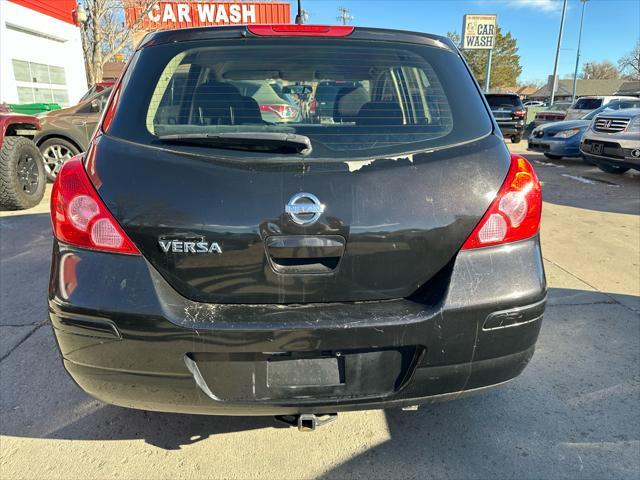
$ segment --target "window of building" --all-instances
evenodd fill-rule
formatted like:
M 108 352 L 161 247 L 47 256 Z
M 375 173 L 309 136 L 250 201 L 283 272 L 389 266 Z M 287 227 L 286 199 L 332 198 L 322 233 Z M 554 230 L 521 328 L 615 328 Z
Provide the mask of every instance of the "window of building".
M 57 103 L 63 106 L 67 106 L 69 102 L 66 81 L 66 77 L 64 67 L 49 65 L 14 59 L 12 61 L 13 65 L 14 77 L 17 83 L 18 99 L 20 103 Z

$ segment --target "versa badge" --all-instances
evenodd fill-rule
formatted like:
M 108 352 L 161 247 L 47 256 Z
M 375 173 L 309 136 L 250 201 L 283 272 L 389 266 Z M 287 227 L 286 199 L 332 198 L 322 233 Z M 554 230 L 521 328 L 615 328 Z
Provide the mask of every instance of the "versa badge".
M 197 241 L 169 240 L 161 240 L 158 241 L 159 245 L 163 252 L 168 253 L 170 252 L 175 253 L 194 253 L 198 254 L 213 253 L 221 254 L 222 250 L 217 242 Z

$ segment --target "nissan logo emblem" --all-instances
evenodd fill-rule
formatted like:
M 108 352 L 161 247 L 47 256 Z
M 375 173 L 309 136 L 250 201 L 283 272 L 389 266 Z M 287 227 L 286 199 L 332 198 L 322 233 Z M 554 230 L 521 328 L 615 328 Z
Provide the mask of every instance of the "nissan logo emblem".
M 317 221 L 324 211 L 325 207 L 314 194 L 301 192 L 293 196 L 285 206 L 285 210 L 290 216 L 293 222 L 297 224 L 306 226 L 311 225 Z

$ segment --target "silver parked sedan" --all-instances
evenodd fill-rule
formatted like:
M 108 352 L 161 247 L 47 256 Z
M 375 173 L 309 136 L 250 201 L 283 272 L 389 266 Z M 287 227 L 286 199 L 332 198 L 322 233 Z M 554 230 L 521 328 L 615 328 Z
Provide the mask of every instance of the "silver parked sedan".
M 582 138 L 580 145 L 581 152 L 590 160 L 597 164 L 600 169 L 606 172 L 622 174 L 632 168 L 640 171 L 640 108 L 622 110 L 615 112 L 607 112 L 596 116 Z

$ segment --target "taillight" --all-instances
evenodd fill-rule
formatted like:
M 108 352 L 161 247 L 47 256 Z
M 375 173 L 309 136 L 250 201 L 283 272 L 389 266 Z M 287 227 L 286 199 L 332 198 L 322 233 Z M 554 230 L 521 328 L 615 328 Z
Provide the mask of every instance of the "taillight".
M 542 195 L 540 183 L 533 169 L 527 160 L 517 154 L 511 154 L 511 166 L 508 174 L 500 190 L 481 220 L 463 245 L 461 249 L 471 249 L 512 242 L 529 238 L 535 235 L 539 229 L 542 206 Z
M 521 117 L 525 117 L 527 115 L 527 111 L 525 110 L 517 110 L 519 111 L 514 111 L 513 114 L 515 116 Z
M 260 110 L 262 111 L 275 113 L 279 117 L 282 119 L 292 119 L 297 117 L 298 113 L 298 109 L 290 105 L 276 104 L 260 104 Z
M 80 247 L 95 250 L 126 254 L 140 254 L 138 250 L 109 212 L 90 181 L 79 157 L 74 157 L 65 163 L 57 176 L 52 190 L 51 201 L 51 213 L 53 232 L 58 241 Z
M 277 25 L 250 25 L 246 27 L 252 34 L 260 36 L 313 36 L 336 37 L 341 37 L 350 35 L 354 30 L 354 26 L 339 26 L 317 25 L 279 24 Z

